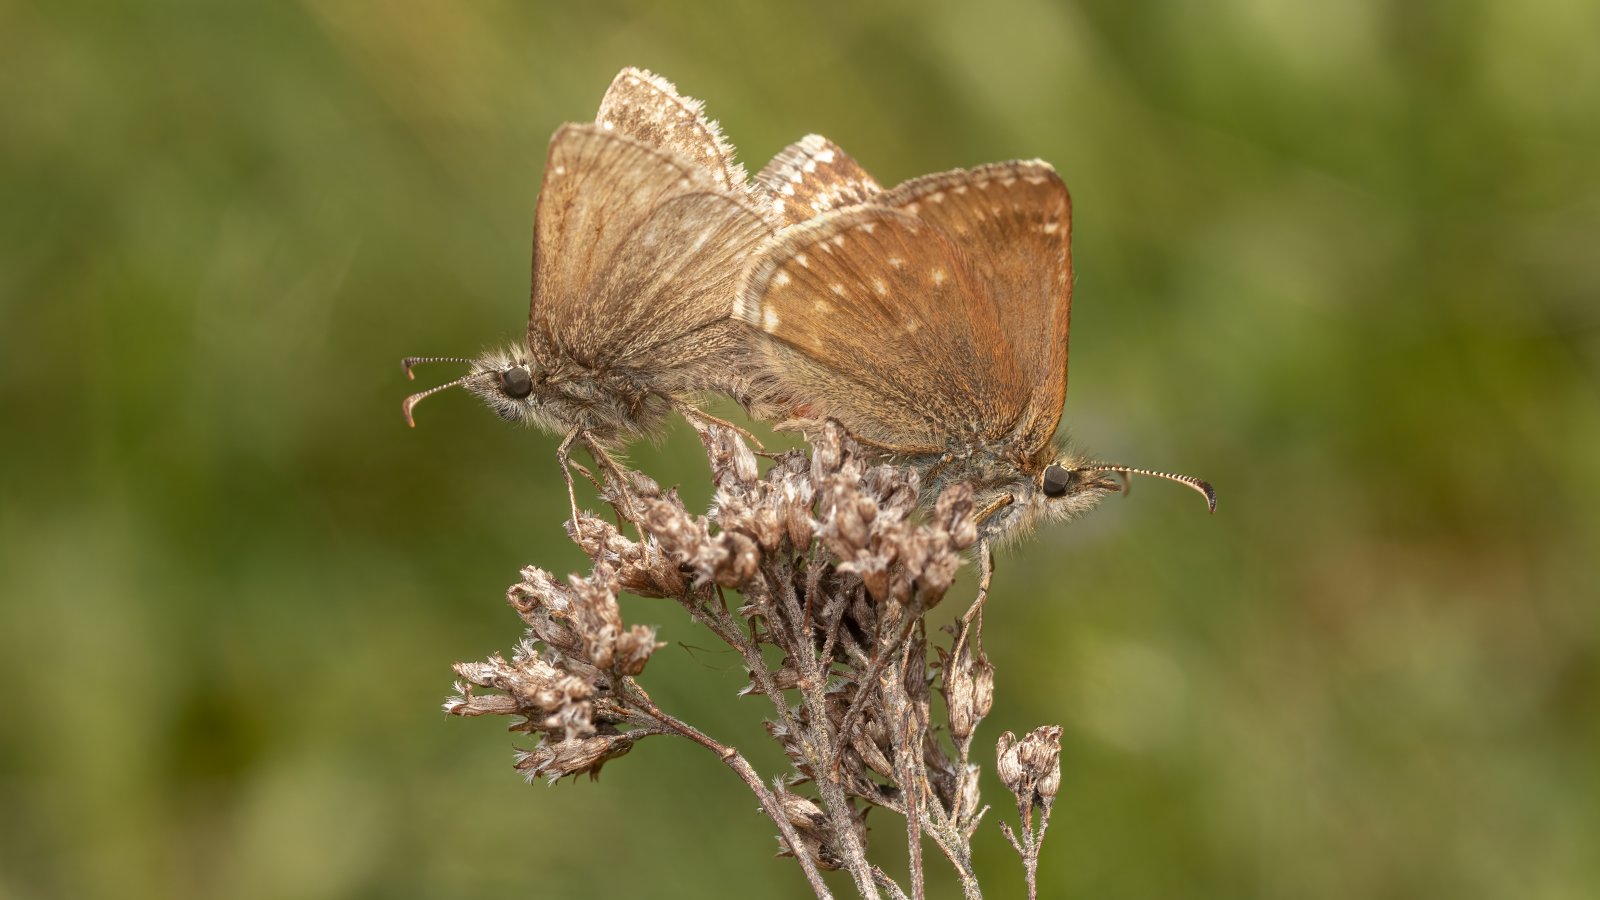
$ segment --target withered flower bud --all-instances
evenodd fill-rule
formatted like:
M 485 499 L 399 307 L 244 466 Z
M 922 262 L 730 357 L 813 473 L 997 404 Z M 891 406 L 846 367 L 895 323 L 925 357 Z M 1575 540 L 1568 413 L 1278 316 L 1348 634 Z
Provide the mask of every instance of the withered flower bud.
M 1042 776 L 1036 787 L 1038 794 L 1046 804 L 1051 803 L 1059 790 L 1061 779 L 1061 773 L 1058 759 L 1056 764 Z
M 784 790 L 777 798 L 786 818 L 803 834 L 807 832 L 815 833 L 826 826 L 827 818 L 822 809 L 812 800 Z
M 835 532 L 841 540 L 838 546 L 829 548 L 835 550 L 836 554 L 842 557 L 852 556 L 856 551 L 866 547 L 869 539 L 868 520 L 863 519 L 859 507 L 852 502 L 836 507 L 832 523 Z
M 457 681 L 454 687 L 457 695 L 446 699 L 442 705 L 444 714 L 458 716 L 501 715 L 515 715 L 518 711 L 516 699 L 503 694 L 495 694 L 479 696 L 472 693 L 470 684 L 464 681 Z
M 1046 800 L 1054 798 L 1060 784 L 1060 770 L 1059 761 L 1062 726 L 1050 725 L 1037 728 L 1023 739 L 1021 756 L 1032 771 L 1037 793 Z
M 652 538 L 640 543 L 628 541 L 619 537 L 620 545 L 615 545 L 614 556 L 619 567 L 617 575 L 620 589 L 637 596 L 653 598 L 677 598 L 683 595 L 687 585 L 683 575 L 676 563 L 667 556 Z
M 592 576 L 585 579 L 573 577 L 570 582 L 575 599 L 572 622 L 583 642 L 585 656 L 595 667 L 604 671 L 612 668 L 617 641 L 622 627 L 620 608 L 615 600 L 614 571 L 604 564 L 598 564 Z
M 648 660 L 655 650 L 666 645 L 655 640 L 656 632 L 654 628 L 642 625 L 636 625 L 619 637 L 616 643 L 615 664 L 617 673 L 627 676 L 635 676 L 642 673 Z
M 758 570 L 760 557 L 759 549 L 755 541 L 742 533 L 726 532 L 719 536 L 721 558 L 713 573 L 715 582 L 723 587 L 736 588 L 750 580 Z
M 844 429 L 838 422 L 829 420 L 825 425 L 813 444 L 811 460 L 812 477 L 814 482 L 821 482 L 825 476 L 838 472 L 843 462 Z
M 939 528 L 949 534 L 952 547 L 957 550 L 965 550 L 977 542 L 977 524 L 973 517 L 973 494 L 970 485 L 958 482 L 946 488 L 937 499 L 932 520 Z
M 785 536 L 784 522 L 777 509 L 770 505 L 764 505 L 753 510 L 751 518 L 752 535 L 764 551 L 770 551 L 777 548 Z
M 979 717 L 976 713 L 975 702 L 975 686 L 968 655 L 964 653 L 954 659 L 947 661 L 944 691 L 947 708 L 948 725 L 952 737 L 959 742 L 967 740 L 971 736 Z
M 591 560 L 598 561 L 604 558 L 613 539 L 620 536 L 616 527 L 606 520 L 597 516 L 580 512 L 576 521 L 569 520 L 566 525 L 567 534 Z
M 988 716 L 993 706 L 995 669 L 983 656 L 972 666 L 973 690 L 973 710 L 977 718 L 981 719 Z
M 1016 735 L 1008 730 L 1001 735 L 997 742 L 997 773 L 1003 783 L 1014 795 L 1024 790 L 1024 781 L 1026 771 L 1019 757 Z
M 547 737 L 531 750 L 518 752 L 514 765 L 529 781 L 542 776 L 552 783 L 562 777 L 587 772 L 594 780 L 605 762 L 626 754 L 632 747 L 634 739 L 624 734 L 609 734 L 569 740 L 553 741 Z
M 803 486 L 796 480 L 788 480 L 783 485 L 781 499 L 783 514 L 783 524 L 788 538 L 798 552 L 807 552 L 810 548 L 815 526 L 810 514 L 812 498 L 809 486 Z

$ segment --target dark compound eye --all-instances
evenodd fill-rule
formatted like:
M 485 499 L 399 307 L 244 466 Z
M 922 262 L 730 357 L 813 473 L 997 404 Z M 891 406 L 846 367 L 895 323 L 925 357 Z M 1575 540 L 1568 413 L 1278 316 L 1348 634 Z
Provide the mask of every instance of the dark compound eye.
M 1057 497 L 1064 496 L 1075 477 L 1075 473 L 1057 464 L 1051 464 L 1044 471 L 1042 481 L 1042 492 L 1049 497 Z
M 507 370 L 501 374 L 502 387 L 503 393 L 512 398 L 519 399 L 527 397 L 532 392 L 532 383 L 530 373 L 525 367 L 517 366 Z

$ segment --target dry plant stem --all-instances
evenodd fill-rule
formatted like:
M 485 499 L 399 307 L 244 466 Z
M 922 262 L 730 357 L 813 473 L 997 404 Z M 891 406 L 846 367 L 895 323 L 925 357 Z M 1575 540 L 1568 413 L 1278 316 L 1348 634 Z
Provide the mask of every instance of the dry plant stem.
M 846 869 L 861 897 L 926 900 L 928 873 L 923 838 L 930 838 L 955 871 L 967 900 L 982 898 L 969 844 L 986 810 L 979 793 L 979 766 L 971 762 L 972 736 L 992 705 L 994 673 L 982 651 L 982 613 L 994 570 L 988 547 L 978 545 L 979 591 L 953 628 L 948 648 L 931 641 L 924 616 L 949 592 L 965 552 L 979 543 L 972 491 L 960 485 L 946 489 L 927 510 L 915 472 L 875 463 L 832 422 L 813 438 L 811 454 L 777 453 L 763 475 L 748 447 L 716 420 L 693 421 L 706 449 L 716 494 L 710 513 L 698 515 L 642 474 L 625 470 L 583 432 L 568 433 L 559 451 L 575 515 L 568 532 L 595 564 L 591 573 L 564 580 L 531 566 L 506 597 L 528 629 L 514 656 L 458 665 L 457 695 L 445 703 L 452 715 L 512 715 L 512 730 L 537 736 L 539 744 L 517 753 L 517 768 L 530 778 L 592 775 L 649 735 L 675 734 L 714 752 L 749 788 L 780 834 L 780 855 L 794 856 L 817 897 L 830 896 L 820 871 Z M 675 602 L 740 656 L 751 682 L 739 693 L 767 696 L 774 713 L 764 724 L 791 764 L 786 774 L 765 782 L 741 753 L 658 708 L 637 680 L 657 643 L 653 627 L 624 625 L 617 597 L 623 592 Z M 1008 732 L 999 746 L 1001 778 L 1018 798 L 1021 832 L 1005 829 L 1034 879 L 1047 811 L 1035 833 L 1031 806 L 1048 805 L 1059 782 L 1059 728 L 1043 728 L 1018 741 Z M 868 857 L 866 816 L 875 806 L 904 817 L 909 869 L 905 888 Z M 570 470 L 603 476 L 599 495 L 639 535 L 577 510 Z M 569 460 L 572 445 L 582 442 L 597 463 L 594 474 Z M 934 691 L 943 695 L 943 721 L 932 721 Z M 724 590 L 738 590 L 739 605 L 731 606 Z
M 745 758 L 733 747 L 724 745 L 684 722 L 660 710 L 640 687 L 629 678 L 622 682 L 621 693 L 631 705 L 660 724 L 667 731 L 687 738 L 713 752 L 740 777 L 757 797 L 763 811 L 771 818 L 803 869 L 804 874 L 818 898 L 831 898 L 831 894 L 793 826 L 788 820 L 776 798 Z
M 881 887 L 895 900 L 910 900 L 902 888 L 879 867 L 874 864 L 872 871 L 875 878 Z
M 1031 815 L 1025 818 L 1020 841 L 1017 836 L 1008 825 L 1002 823 L 1001 828 L 1006 837 L 1023 861 L 1029 900 L 1037 900 L 1037 873 L 1039 856 L 1044 834 L 1049 822 L 1051 804 L 1045 804 L 1041 812 L 1038 832 L 1031 830 Z
M 997 746 L 997 773 L 1016 798 L 1020 830 L 1015 832 L 1005 823 L 1000 824 L 1002 831 L 1021 858 L 1024 865 L 1030 900 L 1037 898 L 1037 871 L 1040 851 L 1047 831 L 1054 799 L 1060 783 L 1059 755 L 1061 726 L 1043 726 L 1018 740 L 1010 731 L 1001 736 Z M 1041 811 L 1037 830 L 1034 826 L 1033 811 L 1037 806 Z

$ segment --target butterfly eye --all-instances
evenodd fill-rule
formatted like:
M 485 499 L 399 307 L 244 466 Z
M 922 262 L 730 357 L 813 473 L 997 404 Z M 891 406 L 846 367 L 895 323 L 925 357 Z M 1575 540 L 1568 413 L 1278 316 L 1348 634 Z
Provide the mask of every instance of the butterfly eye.
M 1074 473 L 1058 464 L 1051 464 L 1044 471 L 1042 481 L 1042 492 L 1049 497 L 1060 497 L 1065 495 L 1070 484 L 1074 479 Z
M 524 366 L 515 366 L 501 373 L 502 391 L 508 396 L 515 399 L 521 399 L 527 397 L 532 391 L 532 381 L 529 371 Z

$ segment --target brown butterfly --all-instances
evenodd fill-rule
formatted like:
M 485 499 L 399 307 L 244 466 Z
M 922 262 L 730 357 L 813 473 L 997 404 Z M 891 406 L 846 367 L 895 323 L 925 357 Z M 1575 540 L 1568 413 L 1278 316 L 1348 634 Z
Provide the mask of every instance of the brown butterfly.
M 1107 494 L 1126 487 L 1117 476 L 1140 474 L 1175 480 L 1200 491 L 1214 510 L 1214 492 L 1201 479 L 1097 462 L 1069 452 L 1054 440 L 1065 400 L 1071 283 L 1069 195 L 1054 168 L 1041 161 L 1022 161 L 929 175 L 845 205 L 801 176 L 794 194 L 824 212 L 782 231 L 758 253 L 735 303 L 735 316 L 765 333 L 758 345 L 761 400 L 794 420 L 836 418 L 860 441 L 919 469 L 928 500 L 958 481 L 974 488 L 982 538 L 1023 536 L 1041 519 L 1066 519 L 1086 511 Z M 865 171 L 839 179 L 845 185 L 860 184 Z M 795 153 L 778 169 L 793 175 Z
M 409 423 L 414 405 L 427 396 L 459 384 L 504 417 L 566 435 L 558 452 L 565 470 L 572 441 L 580 438 L 599 456 L 605 445 L 658 427 L 674 407 L 694 421 L 722 422 L 692 407 L 686 397 L 704 389 L 737 391 L 737 360 L 745 357 L 746 327 L 727 316 L 746 258 L 775 229 L 747 188 L 744 170 L 698 101 L 679 95 L 668 81 L 642 70 L 625 69 L 617 76 L 601 103 L 596 123 L 563 125 L 551 139 L 536 212 L 531 306 L 526 341 L 473 358 L 406 358 L 405 370 L 422 361 L 468 362 L 471 371 L 460 379 L 407 397 L 403 408 Z

